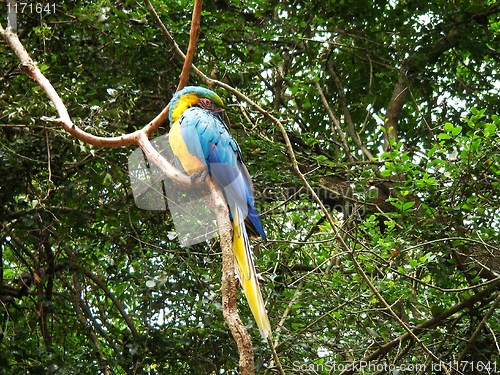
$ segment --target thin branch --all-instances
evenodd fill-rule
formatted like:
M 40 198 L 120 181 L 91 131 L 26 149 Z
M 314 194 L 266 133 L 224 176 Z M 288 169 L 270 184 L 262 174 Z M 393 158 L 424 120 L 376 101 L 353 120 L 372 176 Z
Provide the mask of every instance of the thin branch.
M 341 126 L 339 119 L 335 115 L 326 98 L 322 89 L 318 81 L 313 81 L 313 85 L 314 84 L 328 115 L 330 119 L 333 123 L 335 127 L 337 133 L 340 138 L 345 152 L 350 162 L 354 162 L 354 159 L 346 138 Z
M 276 366 L 280 375 L 285 375 L 285 373 L 281 364 L 281 362 L 276 350 L 276 348 L 273 344 L 271 336 L 270 335 L 267 339 L 267 341 L 273 356 L 274 363 Z
M 135 339 L 138 337 L 138 332 L 136 328 L 134 323 L 129 315 L 126 311 L 125 308 L 119 299 L 112 293 L 104 282 L 98 277 L 90 271 L 83 269 L 84 275 L 95 283 L 113 303 L 117 309 L 120 313 Z M 66 247 L 65 250 L 69 250 Z
M 344 114 L 344 118 L 347 125 L 347 131 L 351 138 L 358 147 L 363 153 L 368 160 L 372 160 L 375 158 L 372 154 L 363 143 L 357 131 L 356 130 L 355 125 L 352 119 L 350 111 L 347 105 L 347 101 L 344 88 L 341 79 L 338 75 L 335 69 L 332 61 L 328 61 L 327 66 L 336 87 L 339 100 L 343 110 Z
M 406 324 L 393 309 L 388 303 L 368 277 L 357 260 L 355 255 L 353 251 L 351 258 L 355 267 L 363 278 L 373 293 L 389 312 L 401 327 L 410 335 L 412 339 L 420 345 L 422 349 L 434 359 L 443 365 L 443 368 L 446 374 L 449 374 L 449 371 L 443 362 L 432 352 L 428 348 Z
M 500 302 L 500 292 L 494 301 L 492 305 L 484 316 L 480 323 L 478 325 L 468 341 L 464 349 L 457 360 L 457 363 L 461 363 L 465 358 L 468 353 L 475 343 L 479 335 L 488 321 L 488 320 L 495 311 L 497 307 Z
M 79 265 L 78 260 L 77 262 L 78 257 L 70 250 L 68 246 L 64 246 L 63 249 L 66 254 L 71 262 L 75 265 L 77 269 L 80 269 L 85 276 L 96 284 L 113 303 L 129 328 L 135 339 L 138 335 L 138 332 L 136 328 L 134 323 L 126 311 L 123 305 L 119 299 L 113 294 L 102 280 L 90 271 L 85 269 Z
M 152 5 L 149 0 L 143 0 L 147 8 L 160 29 L 163 35 L 167 42 L 167 43 L 171 45 L 173 49 L 175 54 L 180 62 L 185 62 L 186 56 L 179 46 L 176 42 L 172 35 L 162 22 L 156 11 Z
M 171 45 L 179 61 L 183 62 L 183 68 L 179 80 L 177 92 L 187 84 L 193 63 L 198 39 L 200 31 L 200 25 L 202 5 L 202 0 L 195 0 L 190 31 L 190 39 L 187 52 L 187 55 L 185 55 L 171 34 L 161 20 L 159 16 L 149 0 L 144 0 L 147 8 L 160 29 L 167 43 Z M 169 103 L 152 122 L 147 125 L 145 130 L 148 135 L 166 121 L 168 116 Z
M 94 331 L 91 325 L 85 317 L 82 308 L 82 300 L 81 296 L 82 288 L 80 283 L 76 274 L 73 274 L 73 285 L 74 285 L 72 302 L 75 312 L 77 319 L 80 323 L 86 332 L 90 339 L 94 344 L 97 350 L 100 359 L 105 366 L 105 375 L 111 374 L 109 366 L 107 363 L 107 359 L 102 350 L 102 345 Z
M 293 306 L 302 293 L 302 290 L 305 285 L 305 282 L 303 278 L 302 279 L 296 289 L 294 295 L 293 295 L 284 311 L 280 320 L 278 324 L 275 329 L 275 340 L 273 344 L 273 347 L 277 347 L 279 342 L 280 334 L 280 332 Z
M 193 63 L 198 40 L 200 32 L 200 24 L 202 5 L 202 0 L 195 0 L 192 18 L 190 33 L 190 38 L 187 53 L 184 62 L 182 71 L 179 80 L 177 91 L 183 88 L 188 82 L 191 69 Z
M 413 335 L 418 335 L 437 325 L 458 312 L 463 310 L 472 306 L 477 302 L 482 301 L 482 303 L 486 297 L 489 301 L 493 300 L 492 293 L 499 290 L 500 286 L 500 280 L 475 294 L 470 298 L 454 306 L 440 314 L 418 325 L 412 329 L 412 335 L 408 332 L 400 336 L 393 340 L 381 345 L 378 349 L 356 362 L 340 373 L 340 375 L 344 375 L 353 374 L 359 363 L 367 363 L 377 359 L 385 355 L 394 348 L 399 346 L 404 342 L 412 339 Z

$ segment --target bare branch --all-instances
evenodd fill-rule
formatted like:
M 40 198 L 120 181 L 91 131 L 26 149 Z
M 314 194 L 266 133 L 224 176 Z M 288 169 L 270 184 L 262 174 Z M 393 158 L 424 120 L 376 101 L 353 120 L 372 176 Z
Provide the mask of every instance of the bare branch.
M 187 52 L 186 57 L 184 61 L 183 68 L 179 80 L 177 91 L 183 88 L 188 82 L 191 69 L 193 63 L 198 40 L 199 35 L 200 31 L 200 24 L 202 5 L 202 0 L 195 0 L 194 8 L 192 18 L 190 33 L 190 38 Z
M 80 283 L 76 274 L 73 274 L 73 282 L 74 286 L 72 303 L 74 308 L 77 319 L 83 327 L 91 341 L 93 342 L 97 350 L 100 360 L 104 363 L 108 362 L 104 354 L 102 350 L 102 346 L 100 342 L 91 325 L 85 317 L 82 309 L 82 305 L 83 301 L 81 297 L 82 288 Z M 109 365 L 105 364 L 105 374 L 111 374 L 110 370 Z
M 372 361 L 383 356 L 393 349 L 400 346 L 404 342 L 412 339 L 414 335 L 418 335 L 427 330 L 438 325 L 445 320 L 456 313 L 472 306 L 479 301 L 484 301 L 484 297 L 489 301 L 493 300 L 496 296 L 491 294 L 500 289 L 500 279 L 496 282 L 491 284 L 483 290 L 478 292 L 468 299 L 463 301 L 440 314 L 418 325 L 412 329 L 412 335 L 408 332 L 400 336 L 393 340 L 386 343 L 373 352 L 358 361 L 360 363 Z M 352 369 L 356 368 L 354 363 L 349 368 L 341 372 L 340 375 L 352 374 L 356 371 Z
M 375 158 L 370 151 L 366 147 L 361 140 L 359 134 L 356 130 L 354 123 L 352 119 L 350 111 L 347 105 L 347 100 L 345 95 L 344 90 L 343 84 L 334 67 L 332 61 L 328 61 L 327 66 L 331 75 L 337 90 L 338 97 L 344 113 L 344 118 L 347 125 L 347 131 L 351 138 L 358 147 L 363 153 L 368 160 L 372 160 Z
M 399 316 L 388 303 L 368 277 L 357 260 L 354 252 L 352 252 L 351 258 L 355 267 L 360 275 L 361 275 L 373 293 L 382 304 L 393 317 L 396 322 L 410 335 L 413 340 L 419 344 L 421 348 L 435 360 L 442 364 L 442 361 L 434 353 L 430 351 L 427 347 L 407 325 Z M 449 370 L 444 366 L 443 362 L 443 369 L 445 373 L 449 375 Z
M 147 8 L 150 12 L 153 18 L 158 25 L 162 34 L 166 40 L 172 47 L 179 61 L 181 62 L 185 61 L 186 57 L 184 53 L 180 48 L 171 34 L 165 26 L 158 15 L 156 11 L 152 5 L 149 0 L 144 0 Z
M 354 159 L 346 138 L 341 126 L 339 119 L 335 115 L 327 100 L 321 87 L 318 81 L 313 82 L 325 108 L 328 115 L 331 121 L 334 125 L 337 133 L 340 138 L 345 152 L 350 162 L 354 161 Z
M 398 79 L 394 87 L 392 95 L 387 107 L 384 124 L 385 131 L 384 136 L 385 143 L 383 148 L 386 150 L 390 149 L 390 140 L 392 139 L 397 140 L 397 129 L 402 108 L 405 102 L 409 86 L 406 75 L 406 68 L 404 65 L 399 72 Z
M 497 306 L 500 302 L 500 294 L 498 294 L 492 305 L 474 331 L 467 343 L 464 349 L 457 360 L 458 364 L 459 363 L 464 360 L 467 354 L 474 345 L 479 335 L 488 321 L 488 320 L 495 311 Z

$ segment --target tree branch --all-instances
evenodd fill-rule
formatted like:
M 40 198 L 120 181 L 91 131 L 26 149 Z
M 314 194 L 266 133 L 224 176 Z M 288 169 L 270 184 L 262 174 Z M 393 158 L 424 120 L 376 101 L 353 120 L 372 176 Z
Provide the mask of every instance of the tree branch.
M 329 104 L 327 99 L 318 81 L 313 81 L 313 85 L 314 84 L 324 106 L 330 120 L 334 125 L 337 133 L 342 143 L 343 148 L 348 160 L 351 162 L 355 160 L 354 159 L 348 143 L 344 133 L 341 127 L 340 121 L 335 115 L 332 109 Z
M 409 86 L 406 75 L 406 66 L 403 66 L 400 70 L 397 81 L 394 87 L 392 95 L 387 107 L 385 117 L 384 126 L 385 130 L 384 135 L 384 150 L 390 150 L 390 140 L 392 139 L 397 140 L 397 128 L 401 111 L 405 102 Z
M 438 325 L 446 319 L 460 311 L 473 306 L 478 301 L 487 302 L 482 299 L 487 298 L 488 302 L 496 298 L 497 296 L 492 294 L 500 289 L 500 279 L 496 282 L 491 284 L 481 291 L 476 293 L 470 298 L 454 306 L 440 314 L 418 325 L 412 329 L 412 335 L 408 332 L 381 346 L 376 350 L 350 366 L 340 373 L 340 375 L 354 374 L 356 368 L 355 364 L 360 363 L 366 363 L 377 359 L 383 356 L 393 349 L 400 346 L 403 342 L 412 339 L 414 335 L 418 335 L 423 332 Z
M 104 365 L 106 375 L 111 374 L 110 370 L 105 354 L 103 353 L 101 344 L 90 323 L 85 317 L 82 308 L 82 300 L 81 296 L 82 288 L 80 283 L 76 274 L 73 274 L 73 286 L 74 284 L 72 303 L 75 310 L 75 315 L 87 334 L 89 338 L 94 344 L 97 350 L 98 355 L 100 360 Z
M 467 354 L 474 345 L 478 337 L 486 324 L 488 320 L 492 315 L 495 312 L 496 308 L 500 302 L 500 294 L 497 294 L 496 298 L 492 305 L 474 331 L 467 343 L 464 349 L 457 360 L 458 364 L 459 363 L 464 360 Z
M 180 48 L 176 42 L 172 35 L 165 26 L 158 15 L 156 11 L 152 5 L 149 0 L 143 0 L 147 8 L 155 21 L 159 27 L 162 34 L 166 40 L 172 47 L 176 56 L 181 63 L 186 60 L 186 56 Z
M 234 268 L 234 255 L 232 251 L 231 224 L 227 204 L 220 190 L 211 180 L 207 180 L 208 187 L 211 192 L 209 206 L 215 215 L 218 228 L 222 253 L 222 294 L 223 314 L 237 345 L 240 356 L 239 363 L 241 374 L 254 374 L 254 367 L 253 348 L 250 336 L 239 316 L 236 303 L 236 278 Z M 199 35 L 202 4 L 202 0 L 195 0 L 190 33 L 190 40 L 186 56 L 183 54 L 172 36 L 162 22 L 149 0 L 145 0 L 147 7 L 160 28 L 167 42 L 171 44 L 178 57 L 184 60 L 183 68 L 181 73 L 177 90 L 181 89 L 187 84 L 191 70 L 194 69 L 196 73 L 207 77 L 193 65 L 195 52 Z M 160 156 L 153 148 L 146 137 L 140 136 L 139 144 L 149 158 L 157 164 Z
M 352 119 L 350 111 L 347 105 L 347 101 L 343 84 L 340 78 L 335 69 L 333 62 L 331 60 L 327 60 L 327 67 L 330 73 L 336 87 L 339 100 L 341 106 L 343 110 L 345 123 L 347 124 L 347 132 L 358 148 L 362 151 L 364 155 L 367 160 L 372 160 L 375 158 L 372 154 L 362 142 L 358 132 L 356 130 L 355 125 Z M 353 161 L 352 154 L 349 161 Z
M 193 63 L 198 40 L 199 35 L 200 31 L 200 24 L 202 5 L 202 0 L 195 0 L 192 18 L 190 33 L 190 38 L 187 51 L 179 81 L 177 88 L 177 92 L 187 84 L 191 70 L 191 67 Z

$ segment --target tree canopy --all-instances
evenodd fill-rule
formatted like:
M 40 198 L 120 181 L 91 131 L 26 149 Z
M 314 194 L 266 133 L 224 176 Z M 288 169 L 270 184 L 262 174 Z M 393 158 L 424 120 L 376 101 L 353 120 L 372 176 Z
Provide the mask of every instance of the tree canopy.
M 500 253 L 499 249 L 500 153 L 499 81 L 500 7 L 497 1 L 349 1 L 218 1 L 204 3 L 195 66 L 212 80 L 209 86 L 226 101 L 228 125 L 241 148 L 254 183 L 256 199 L 269 242 L 252 242 L 273 331 L 276 350 L 285 373 L 384 373 L 397 369 L 422 373 L 484 374 L 500 371 Z M 19 69 L 19 60 L 4 42 L 0 44 L 0 363 L 1 374 L 172 374 L 237 373 L 239 355 L 221 313 L 221 253 L 217 240 L 180 248 L 170 212 L 140 210 L 134 202 L 126 163 L 134 147 L 105 149 L 86 145 L 43 117 L 57 114 L 44 93 Z M 141 128 L 162 110 L 175 92 L 182 63 L 143 1 L 64 1 L 50 7 L 17 9 L 19 39 L 63 99 L 76 125 L 97 136 L 122 135 Z M 189 42 L 192 2 L 153 0 L 151 5 L 183 51 Z M 279 371 L 267 344 L 261 341 L 241 292 L 238 308 L 254 339 L 256 373 L 271 374 Z M 189 84 L 207 86 L 205 77 L 194 70 Z M 166 123 L 154 136 L 169 131 Z

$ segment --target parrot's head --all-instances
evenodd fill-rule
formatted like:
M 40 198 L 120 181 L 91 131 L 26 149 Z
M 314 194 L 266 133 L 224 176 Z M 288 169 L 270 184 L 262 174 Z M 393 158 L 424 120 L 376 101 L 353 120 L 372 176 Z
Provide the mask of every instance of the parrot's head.
M 169 115 L 169 120 L 171 124 L 178 120 L 184 111 L 188 108 L 194 106 L 199 106 L 215 113 L 223 111 L 225 107 L 221 98 L 214 92 L 205 88 L 197 86 L 186 86 L 175 94 L 170 102 Z

